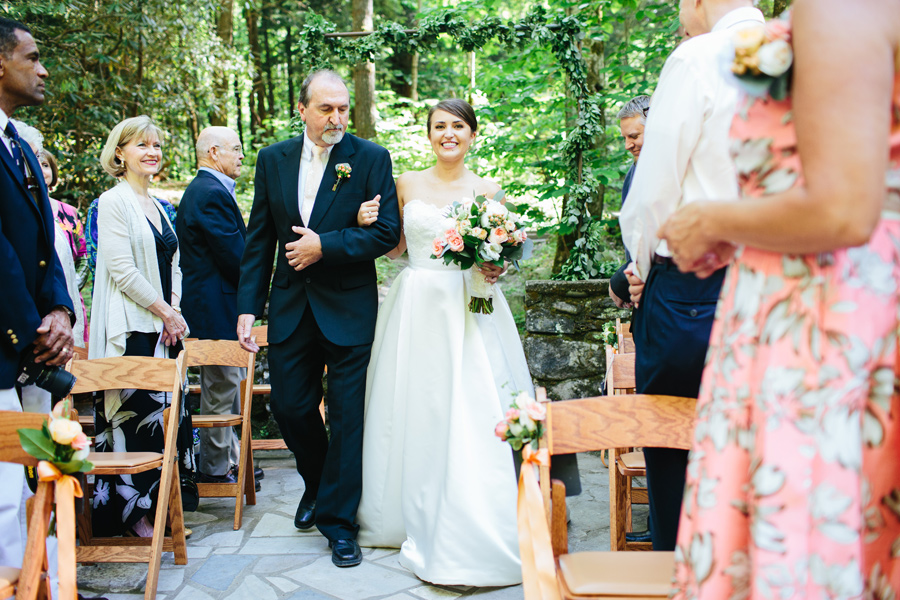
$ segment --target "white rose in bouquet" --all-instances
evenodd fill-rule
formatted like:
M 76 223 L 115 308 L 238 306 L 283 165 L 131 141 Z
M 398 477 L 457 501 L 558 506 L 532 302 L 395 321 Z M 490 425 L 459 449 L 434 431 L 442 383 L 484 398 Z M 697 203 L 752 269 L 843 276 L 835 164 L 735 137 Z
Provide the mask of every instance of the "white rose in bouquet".
M 496 261 L 500 259 L 500 254 L 502 251 L 502 245 L 495 243 L 490 243 L 481 245 L 480 253 L 482 258 L 487 261 Z
M 785 73 L 791 66 L 793 58 L 793 53 L 790 44 L 784 40 L 780 39 L 764 45 L 758 51 L 759 66 L 758 67 L 761 72 L 772 77 L 778 77 Z

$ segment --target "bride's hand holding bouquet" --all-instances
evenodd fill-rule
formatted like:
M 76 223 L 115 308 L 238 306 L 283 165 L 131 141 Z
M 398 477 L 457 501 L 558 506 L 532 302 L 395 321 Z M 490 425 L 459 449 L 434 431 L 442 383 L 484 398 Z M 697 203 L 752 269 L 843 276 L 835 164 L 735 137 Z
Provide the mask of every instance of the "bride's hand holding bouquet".
M 445 264 L 457 263 L 466 273 L 466 282 L 470 298 L 469 307 L 470 312 L 489 314 L 493 312 L 493 283 L 502 271 L 505 261 L 515 264 L 523 257 L 528 239 L 521 217 L 501 202 L 505 193 L 500 189 L 491 200 L 479 195 L 472 201 L 454 202 L 445 209 L 445 215 L 449 220 L 447 229 L 433 240 L 432 258 L 443 260 Z

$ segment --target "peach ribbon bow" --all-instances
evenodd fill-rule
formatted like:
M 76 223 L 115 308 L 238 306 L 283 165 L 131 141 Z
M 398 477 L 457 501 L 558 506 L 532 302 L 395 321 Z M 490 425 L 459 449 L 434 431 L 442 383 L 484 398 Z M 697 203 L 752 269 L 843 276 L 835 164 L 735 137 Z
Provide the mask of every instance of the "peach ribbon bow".
M 523 572 L 523 584 L 526 600 L 561 600 L 556 577 L 555 559 L 552 552 L 550 532 L 540 488 L 534 470 L 540 466 L 550 466 L 550 454 L 546 448 L 535 451 L 530 444 L 522 448 L 522 464 L 520 472 L 518 502 L 519 545 Z
M 73 600 L 77 599 L 76 572 L 75 520 L 74 497 L 83 498 L 83 491 L 77 478 L 64 474 L 54 465 L 47 461 L 39 461 L 37 468 L 38 481 L 45 482 L 55 481 L 56 524 L 58 544 L 58 564 L 59 598 L 66 600 Z

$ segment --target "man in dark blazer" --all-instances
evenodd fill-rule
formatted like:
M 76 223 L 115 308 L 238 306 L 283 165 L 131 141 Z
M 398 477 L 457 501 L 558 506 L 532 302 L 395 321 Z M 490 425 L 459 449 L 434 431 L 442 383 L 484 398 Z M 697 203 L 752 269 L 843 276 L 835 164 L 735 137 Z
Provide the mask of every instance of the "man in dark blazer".
M 346 133 L 350 105 L 348 88 L 335 72 L 326 70 L 309 74 L 300 89 L 299 114 L 306 125 L 305 134 L 260 150 L 257 161 L 254 202 L 250 216 L 238 293 L 238 338 L 249 351 L 258 349 L 250 337 L 254 319 L 264 313 L 275 249 L 277 253 L 268 316 L 268 331 L 272 411 L 307 487 L 295 515 L 295 527 L 305 530 L 315 525 L 330 542 L 333 563 L 344 568 L 361 563 L 355 518 L 361 494 L 365 378 L 374 334 L 377 306 L 375 259 L 397 246 L 400 233 L 399 211 L 390 155 L 384 148 Z M 362 202 L 381 197 L 378 219 L 371 227 L 357 227 L 357 214 Z M 322 390 L 322 373 L 327 365 L 330 442 L 318 411 Z
M 650 104 L 650 96 L 640 95 L 629 100 L 617 114 L 620 125 L 620 130 L 626 149 L 633 156 L 633 161 L 623 181 L 621 197 L 622 207 L 629 192 L 643 143 L 643 135 Z M 625 252 L 625 262 L 610 279 L 609 288 L 609 295 L 618 308 L 629 308 L 633 305 L 630 300 L 629 285 L 625 272 L 631 262 L 631 257 L 626 247 Z
M 37 352 L 37 361 L 54 366 L 62 366 L 71 355 L 74 340 L 71 327 L 74 322 L 73 307 L 54 245 L 55 225 L 40 165 L 27 143 L 21 141 L 8 119 L 18 107 L 42 104 L 44 97 L 44 80 L 49 74 L 41 64 L 37 46 L 28 28 L 21 23 L 0 17 L 0 192 L 0 275 L 4 288 L 3 300 L 0 304 L 0 410 L 22 411 L 16 387 L 21 362 L 26 352 Z M 24 552 L 24 534 L 21 512 L 25 487 L 24 472 L 18 465 L 0 464 L 0 565 L 20 567 Z
M 179 205 L 177 218 L 181 257 L 183 297 L 182 310 L 192 334 L 201 339 L 236 340 L 237 294 L 246 229 L 235 195 L 235 182 L 241 171 L 243 156 L 242 145 L 237 133 L 226 127 L 208 127 L 199 134 L 196 147 L 199 168 L 196 176 L 186 189 Z M 199 468 L 201 481 L 215 483 L 232 483 L 237 480 L 233 467 L 239 464 L 239 442 L 233 428 L 201 428 Z M 240 381 L 247 376 L 245 367 L 205 366 L 200 368 L 201 393 L 200 410 L 202 414 L 240 413 Z

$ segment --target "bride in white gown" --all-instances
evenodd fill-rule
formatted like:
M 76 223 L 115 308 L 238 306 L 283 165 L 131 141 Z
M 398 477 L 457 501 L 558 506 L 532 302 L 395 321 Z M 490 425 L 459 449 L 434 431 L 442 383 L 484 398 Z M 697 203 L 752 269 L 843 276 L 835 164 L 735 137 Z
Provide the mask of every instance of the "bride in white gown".
M 400 563 L 426 582 L 451 585 L 498 586 L 522 582 L 516 526 L 516 481 L 511 448 L 493 435 L 516 392 L 534 390 L 512 314 L 499 289 L 495 289 L 493 315 L 470 313 L 463 275 L 459 268 L 431 258 L 433 239 L 447 227 L 441 210 L 451 202 L 480 194 L 491 198 L 500 187 L 468 171 L 463 160 L 478 131 L 474 111 L 467 103 L 455 99 L 438 103 L 429 114 L 428 135 L 438 161 L 425 171 L 404 173 L 397 183 L 405 234 L 392 258 L 409 249 L 409 265 L 394 282 L 379 312 L 367 379 L 362 498 L 357 516 L 361 546 L 400 547 Z M 362 205 L 359 224 L 369 225 L 377 218 L 377 202 Z M 489 280 L 496 280 L 501 268 L 484 269 Z

